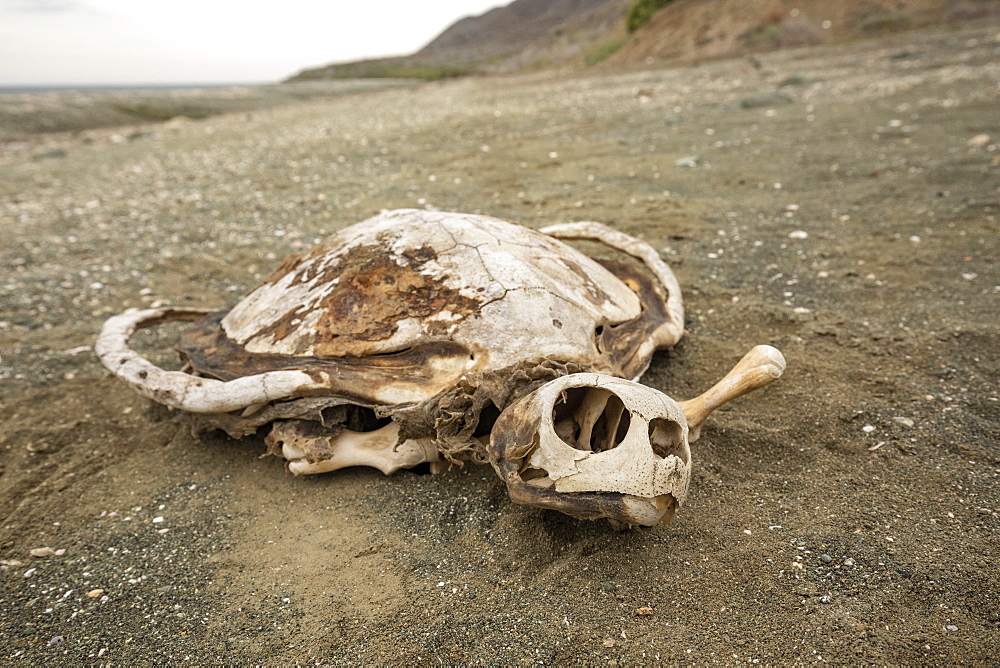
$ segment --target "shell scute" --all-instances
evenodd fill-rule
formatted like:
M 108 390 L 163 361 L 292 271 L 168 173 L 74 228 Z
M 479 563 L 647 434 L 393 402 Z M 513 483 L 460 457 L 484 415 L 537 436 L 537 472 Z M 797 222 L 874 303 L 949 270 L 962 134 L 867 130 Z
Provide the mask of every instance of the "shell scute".
M 340 231 L 308 252 L 292 257 L 224 317 L 221 324 L 228 337 L 251 353 L 329 357 L 377 355 L 402 350 L 426 340 L 455 340 L 483 356 L 496 356 L 498 364 L 515 361 L 544 342 L 545 353 L 555 349 L 576 350 L 575 358 L 593 353 L 593 323 L 612 324 L 638 318 L 642 309 L 637 295 L 598 263 L 546 235 L 511 223 L 489 217 L 416 211 L 394 211 Z M 586 323 L 585 331 L 566 333 L 562 323 Z M 549 315 L 525 327 L 524 313 Z M 496 355 L 498 345 L 511 353 Z

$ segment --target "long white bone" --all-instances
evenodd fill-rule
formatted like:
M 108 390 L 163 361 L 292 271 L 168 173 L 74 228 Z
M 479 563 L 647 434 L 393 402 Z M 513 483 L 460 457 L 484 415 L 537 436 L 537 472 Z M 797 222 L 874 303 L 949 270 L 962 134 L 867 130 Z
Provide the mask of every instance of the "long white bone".
M 392 423 L 371 432 L 357 432 L 346 429 L 327 437 L 319 437 L 300 434 L 294 421 L 276 423 L 265 441 L 272 450 L 280 450 L 281 454 L 288 462 L 288 470 L 296 475 L 323 473 L 353 466 L 366 466 L 376 468 L 388 476 L 402 468 L 410 468 L 419 464 L 439 462 L 441 457 L 432 439 L 409 439 L 399 442 L 399 425 Z M 311 462 L 308 453 L 314 451 L 320 441 L 328 452 L 326 458 Z
M 700 429 L 708 415 L 722 405 L 754 390 L 763 387 L 780 377 L 785 369 L 786 363 L 782 353 L 774 347 L 766 345 L 759 345 L 750 350 L 726 375 L 711 388 L 700 396 L 690 400 L 679 402 L 687 421 L 689 432 L 689 442 L 694 442 L 700 435 Z

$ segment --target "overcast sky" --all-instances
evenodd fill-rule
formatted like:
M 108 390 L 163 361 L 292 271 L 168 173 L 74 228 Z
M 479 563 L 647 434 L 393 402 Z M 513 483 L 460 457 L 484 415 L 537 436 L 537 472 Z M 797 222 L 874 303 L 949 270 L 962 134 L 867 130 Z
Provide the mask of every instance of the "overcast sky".
M 506 4 L 511 0 L 251 0 L 0 0 L 0 87 L 13 85 L 270 82 L 280 80 L 306 67 L 370 57 L 413 53 L 456 20 Z

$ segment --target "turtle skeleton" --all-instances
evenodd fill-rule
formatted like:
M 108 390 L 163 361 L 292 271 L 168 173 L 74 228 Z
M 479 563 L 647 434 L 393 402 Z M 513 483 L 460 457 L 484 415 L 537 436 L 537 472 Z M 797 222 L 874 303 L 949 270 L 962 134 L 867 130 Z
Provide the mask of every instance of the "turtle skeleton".
M 683 305 L 678 280 L 650 245 L 596 222 L 558 224 L 536 230 L 488 216 L 413 210 L 388 211 L 336 233 L 309 250 L 290 256 L 261 285 L 230 309 L 221 311 L 170 307 L 125 312 L 106 321 L 95 348 L 102 363 L 141 395 L 191 414 L 196 430 L 220 429 L 236 439 L 267 428 L 268 453 L 283 457 L 293 474 L 319 473 L 362 464 L 388 473 L 426 463 L 436 471 L 463 460 L 492 464 L 516 502 L 555 509 L 583 519 L 605 518 L 634 526 L 668 521 L 685 496 L 690 475 L 690 447 L 704 419 L 716 406 L 779 377 L 785 366 L 779 351 L 759 345 L 721 382 L 697 400 L 678 403 L 658 391 L 636 382 L 649 365 L 654 351 L 674 345 L 683 335 Z M 134 331 L 177 319 L 194 322 L 177 344 L 186 370 L 170 371 L 156 367 L 128 345 Z M 595 260 L 566 244 L 567 240 L 595 241 L 639 261 Z

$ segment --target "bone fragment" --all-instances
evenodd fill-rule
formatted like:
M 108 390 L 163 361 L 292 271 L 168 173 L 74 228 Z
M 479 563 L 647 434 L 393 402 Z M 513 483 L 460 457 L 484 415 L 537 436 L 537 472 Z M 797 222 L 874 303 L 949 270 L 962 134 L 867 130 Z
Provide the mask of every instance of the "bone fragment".
M 679 402 L 687 420 L 689 442 L 695 441 L 700 435 L 700 428 L 709 414 L 722 405 L 752 391 L 765 386 L 781 376 L 786 366 L 784 357 L 776 348 L 766 345 L 759 345 L 750 350 L 734 367 L 728 374 L 705 393 L 691 400 Z
M 409 468 L 424 463 L 440 461 L 440 456 L 431 439 L 409 439 L 399 443 L 399 426 L 393 422 L 379 429 L 368 432 L 360 432 L 344 429 L 333 435 L 309 435 L 308 423 L 297 421 L 277 421 L 265 441 L 273 449 L 279 448 L 282 455 L 288 462 L 288 470 L 296 475 L 322 473 L 354 466 L 366 466 L 376 468 L 388 476 L 402 468 Z M 305 424 L 306 430 L 300 429 Z M 321 458 L 314 455 L 321 454 Z
M 604 389 L 593 388 L 588 390 L 575 416 L 579 426 L 579 435 L 576 441 L 578 449 L 590 451 L 593 428 L 603 414 L 608 400 L 612 395 Z

